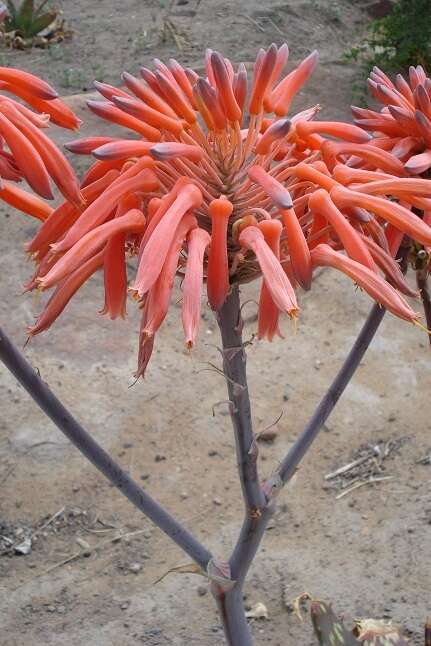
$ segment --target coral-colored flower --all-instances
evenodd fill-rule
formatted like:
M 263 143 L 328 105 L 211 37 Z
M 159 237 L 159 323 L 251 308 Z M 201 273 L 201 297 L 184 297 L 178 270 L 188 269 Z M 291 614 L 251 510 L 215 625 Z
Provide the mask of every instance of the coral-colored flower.
M 37 113 L 8 96 L 0 95 L 0 177 L 12 181 L 26 180 L 35 193 L 46 199 L 53 199 L 51 180 L 55 183 L 66 199 L 80 208 L 83 204 L 78 180 L 69 162 L 43 131 L 48 125 L 50 120 L 66 128 L 77 129 L 80 123 L 71 110 L 59 99 L 57 94 L 47 83 L 32 75 L 17 69 L 0 67 L 0 90 L 16 95 L 42 114 Z M 46 220 L 53 210 L 35 196 L 5 182 L 0 191 L 0 197 L 7 203 L 40 220 Z M 9 150 L 4 149 L 5 144 Z
M 96 159 L 82 180 L 79 193 L 65 176 L 57 182 L 67 200 L 50 214 L 34 204 L 35 213 L 45 222 L 27 248 L 40 264 L 28 288 L 57 286 L 57 290 L 31 333 L 39 332 L 51 324 L 80 284 L 99 267 L 104 267 L 105 311 L 113 318 L 124 315 L 126 287 L 125 254 L 137 256 L 137 274 L 130 287 L 142 309 L 137 375 L 143 375 L 154 347 L 154 337 L 167 314 L 176 273 L 184 277 L 182 318 L 187 347 L 194 346 L 198 332 L 202 287 L 206 282 L 208 302 L 216 312 L 222 307 L 232 285 L 263 277 L 259 306 L 258 337 L 271 339 L 279 332 L 279 318 L 283 312 L 294 318 L 299 311 L 295 288 L 311 288 L 313 265 L 331 265 L 350 276 L 375 299 L 403 319 L 415 321 L 417 317 L 397 291 L 413 296 L 394 258 L 404 232 L 429 248 L 431 244 L 429 217 L 422 219 L 417 209 L 431 213 L 431 182 L 411 179 L 411 168 L 424 168 L 428 162 L 429 126 L 431 113 L 421 77 L 412 90 L 404 80 L 397 87 L 377 71 L 369 83 L 376 96 L 388 106 L 380 113 L 354 108 L 356 125 L 317 119 L 319 105 L 288 115 L 293 100 L 313 71 L 319 57 L 315 51 L 283 78 L 289 48 L 272 45 L 258 54 L 250 80 L 244 63 L 235 67 L 218 52 L 206 50 L 204 77 L 171 59 L 167 65 L 156 59 L 153 70 L 141 68 L 142 80 L 124 72 L 126 91 L 100 82 L 95 85 L 105 100 L 88 102 L 91 110 L 106 120 L 135 131 L 135 138 L 92 137 L 67 144 L 69 151 L 92 155 Z M 15 158 L 1 157 L 0 168 L 14 176 L 24 155 L 15 140 Z M 33 156 L 24 171 L 34 185 L 44 189 L 39 160 Z M 0 102 L 0 130 L 6 113 L 17 122 L 26 116 Z M 36 148 L 41 139 L 35 136 L 36 122 L 25 129 Z M 48 102 L 38 85 L 37 101 Z M 86 206 L 79 205 L 80 192 Z

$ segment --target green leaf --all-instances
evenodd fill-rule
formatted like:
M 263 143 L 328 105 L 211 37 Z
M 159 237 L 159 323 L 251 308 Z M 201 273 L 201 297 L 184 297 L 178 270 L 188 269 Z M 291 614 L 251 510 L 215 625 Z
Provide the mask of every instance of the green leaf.
M 33 17 L 34 9 L 34 0 L 23 0 L 23 1 L 17 13 L 17 20 L 27 24 L 31 23 Z
M 34 0 L 23 0 L 23 1 L 17 13 L 16 20 L 16 28 L 21 34 L 26 39 L 29 35 L 29 30 L 31 26 L 33 20 L 34 4 Z
M 42 15 L 38 17 L 33 20 L 29 30 L 29 36 L 35 36 L 42 31 L 48 27 L 55 20 L 57 16 L 57 12 L 53 10 Z
M 17 12 L 16 8 L 12 0 L 7 0 L 7 5 L 10 16 L 11 22 L 16 20 Z

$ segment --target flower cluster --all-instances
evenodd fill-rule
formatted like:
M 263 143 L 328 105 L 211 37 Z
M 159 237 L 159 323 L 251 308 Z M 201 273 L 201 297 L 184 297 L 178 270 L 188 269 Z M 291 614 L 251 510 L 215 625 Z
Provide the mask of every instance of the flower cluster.
M 62 127 L 74 130 L 79 128 L 80 122 L 74 114 L 58 97 L 57 93 L 47 83 L 32 75 L 17 69 L 0 67 L 0 90 L 16 96 L 34 109 L 32 110 L 22 103 L 4 94 L 0 94 L 0 176 L 2 180 L 0 191 L 0 199 L 41 221 L 47 219 L 54 211 L 46 202 L 16 186 L 16 182 L 25 179 L 32 189 L 43 198 L 52 199 L 53 195 L 50 180 L 51 178 L 65 198 L 78 208 L 82 208 L 83 204 L 78 180 L 71 166 L 64 156 L 44 133 L 43 129 L 48 127 L 50 121 Z
M 310 289 L 315 266 L 332 266 L 342 271 L 386 308 L 404 320 L 416 322 L 418 318 L 402 295 L 414 296 L 394 258 L 404 234 L 424 245 L 431 246 L 431 226 L 412 211 L 412 207 L 425 208 L 431 192 L 429 180 L 411 178 L 401 158 L 365 129 L 363 123 L 353 124 L 317 120 L 318 105 L 288 117 L 293 99 L 313 72 L 319 57 L 315 51 L 283 77 L 289 53 L 287 45 L 273 45 L 257 54 L 251 80 L 243 63 L 235 67 L 217 51 L 206 51 L 204 77 L 172 59 L 166 65 L 156 58 L 153 71 L 142 67 L 139 78 L 123 73 L 124 90 L 100 83 L 95 84 L 104 101 L 88 101 L 89 109 L 107 121 L 123 126 L 139 136 L 131 139 L 93 137 L 72 142 L 66 147 L 76 154 L 90 154 L 96 159 L 82 180 L 79 191 L 72 194 L 70 186 L 60 186 L 66 200 L 48 216 L 27 248 L 38 264 L 28 289 L 56 288 L 30 332 L 31 336 L 50 327 L 82 284 L 101 267 L 104 273 L 105 301 L 103 312 L 114 318 L 125 315 L 127 291 L 131 291 L 142 309 L 137 375 L 144 373 L 152 352 L 155 334 L 166 317 L 176 274 L 182 278 L 182 319 L 187 347 L 194 346 L 198 333 L 203 284 L 212 310 L 220 311 L 232 285 L 262 277 L 257 336 L 271 340 L 278 332 L 281 312 L 295 318 L 299 311 L 296 288 Z M 137 256 L 137 273 L 129 287 L 126 265 L 126 255 Z
M 375 66 L 368 80 L 368 86 L 371 93 L 383 106 L 380 112 L 352 107 L 355 123 L 363 129 L 374 133 L 379 140 L 379 146 L 389 151 L 403 162 L 405 170 L 411 175 L 421 175 L 431 168 L 431 80 L 426 74 L 422 66 L 409 68 L 409 82 L 399 73 L 393 83 L 384 72 Z

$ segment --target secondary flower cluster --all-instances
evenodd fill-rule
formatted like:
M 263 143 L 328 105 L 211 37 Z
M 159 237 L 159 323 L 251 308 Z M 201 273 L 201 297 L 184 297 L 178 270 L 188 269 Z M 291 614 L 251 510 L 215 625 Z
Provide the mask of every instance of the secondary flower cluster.
M 59 150 L 44 133 L 43 129 L 48 127 L 50 121 L 62 127 L 74 130 L 79 128 L 80 122 L 74 114 L 58 97 L 57 93 L 47 83 L 32 75 L 17 69 L 0 67 L 0 90 L 15 95 L 34 109 L 30 109 L 22 103 L 4 94 L 0 94 L 0 176 L 2 180 L 0 191 L 0 198 L 9 204 L 41 220 L 45 220 L 54 210 L 45 202 L 36 196 L 17 187 L 15 183 L 25 179 L 32 189 L 43 198 L 52 199 L 53 195 L 50 180 L 52 179 L 66 199 L 80 208 L 84 205 L 80 193 L 79 183 L 71 166 Z
M 27 289 L 56 289 L 29 334 L 34 335 L 51 326 L 80 286 L 96 271 L 103 267 L 105 292 L 104 312 L 113 318 L 125 315 L 127 291 L 131 290 L 142 309 L 138 373 L 142 376 L 152 353 L 154 337 L 167 314 L 176 274 L 182 277 L 182 319 L 187 346 L 193 347 L 198 333 L 203 284 L 212 310 L 220 311 L 232 284 L 248 282 L 262 275 L 257 336 L 271 340 L 279 331 L 279 314 L 298 315 L 296 288 L 310 289 L 315 266 L 332 266 L 342 271 L 386 308 L 405 320 L 416 322 L 418 318 L 402 295 L 414 296 L 394 258 L 404 234 L 424 245 L 431 246 L 431 227 L 411 210 L 428 202 L 431 182 L 410 177 L 401 160 L 359 125 L 317 120 L 319 105 L 288 117 L 293 99 L 312 73 L 319 57 L 315 51 L 284 77 L 289 47 L 273 45 L 257 54 L 251 80 L 243 63 L 236 68 L 218 52 L 207 50 L 203 76 L 171 59 L 167 65 L 156 59 L 153 71 L 142 67 L 139 78 L 123 73 L 124 90 L 100 82 L 95 85 L 105 101 L 88 101 L 89 108 L 98 115 L 139 135 L 131 139 L 93 137 L 72 142 L 66 148 L 77 154 L 92 154 L 96 159 L 73 195 L 70 186 L 59 185 L 66 200 L 48 216 L 27 248 L 37 262 L 37 269 Z M 137 256 L 137 274 L 129 287 L 126 264 L 127 255 Z
M 421 65 L 410 68 L 408 81 L 398 73 L 393 83 L 379 68 L 374 68 L 368 80 L 369 91 L 384 105 L 379 112 L 352 107 L 356 125 L 373 132 L 374 144 L 383 149 L 390 152 L 401 161 L 406 172 L 413 177 L 431 178 L 431 81 Z M 428 284 L 431 267 L 430 245 L 419 244 L 414 239 L 409 241 L 407 260 L 415 271 L 416 280 L 424 308 L 426 324 L 431 328 L 431 302 Z M 431 225 L 431 193 L 423 197 L 410 195 L 410 203 L 426 224 Z

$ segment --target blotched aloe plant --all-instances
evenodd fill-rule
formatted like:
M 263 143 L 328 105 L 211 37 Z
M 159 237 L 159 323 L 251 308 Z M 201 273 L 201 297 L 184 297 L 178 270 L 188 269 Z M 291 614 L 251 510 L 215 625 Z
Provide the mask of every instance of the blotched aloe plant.
M 1 3 L 0 10 L 0 16 L 3 20 L 3 31 L 6 36 L 12 37 L 12 43 L 18 39 L 23 46 L 31 46 L 34 38 L 53 24 L 56 20 L 59 14 L 59 10 L 47 8 L 44 12 L 48 0 L 43 0 L 36 6 L 34 0 L 23 0 L 20 6 L 16 6 L 16 3 L 12 0 L 7 0 L 7 4 Z

